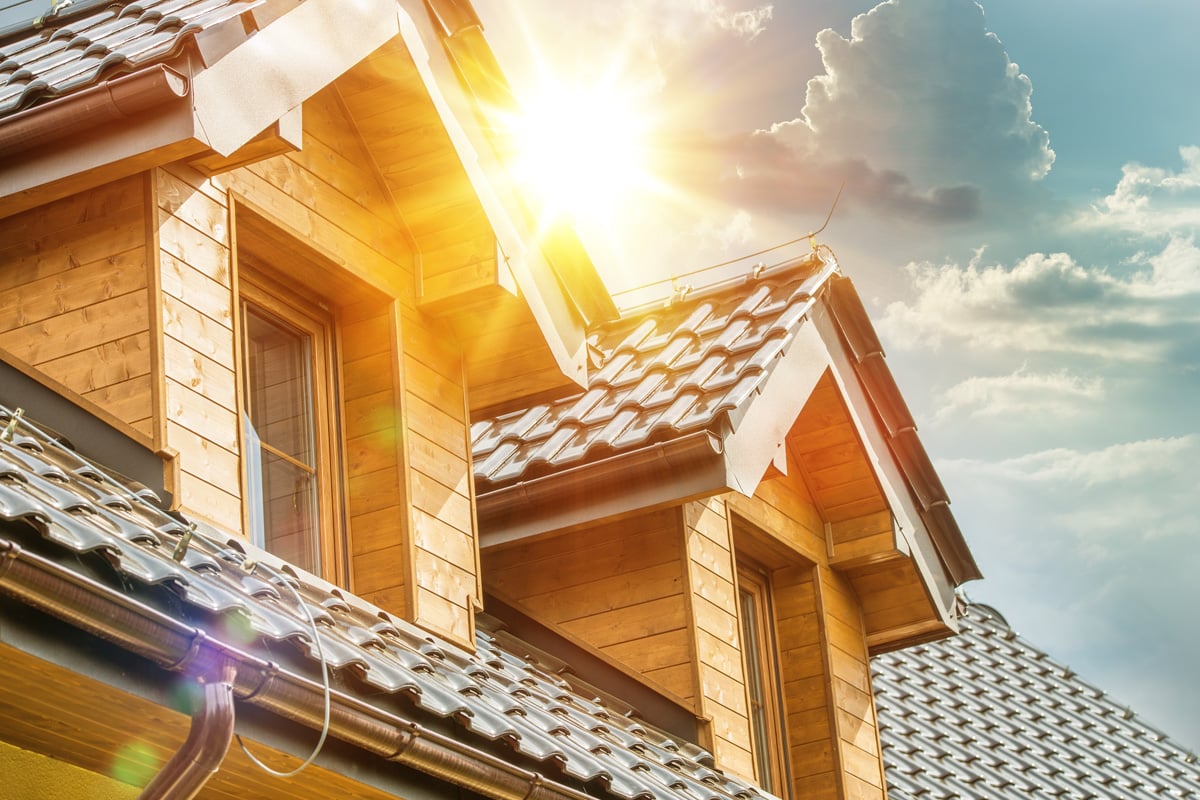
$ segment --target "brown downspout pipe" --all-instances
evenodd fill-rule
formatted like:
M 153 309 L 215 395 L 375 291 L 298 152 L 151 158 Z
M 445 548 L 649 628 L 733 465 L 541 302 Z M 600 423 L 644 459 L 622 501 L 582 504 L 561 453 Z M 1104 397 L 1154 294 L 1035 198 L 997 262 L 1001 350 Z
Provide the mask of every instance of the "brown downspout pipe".
M 203 692 L 200 708 L 193 714 L 188 736 L 181 747 L 146 786 L 138 796 L 138 800 L 192 800 L 208 780 L 218 771 L 232 740 L 234 728 L 234 710 L 233 693 L 236 671 L 232 663 L 226 662 L 216 679 L 203 682 Z
M 190 89 L 188 78 L 164 65 L 158 64 L 20 112 L 0 121 L 0 158 L 10 157 L 34 146 L 68 137 L 83 137 L 88 130 L 110 121 L 127 118 L 146 111 L 172 100 L 185 97 Z
M 231 662 L 237 669 L 232 681 L 234 697 L 311 728 L 322 728 L 325 690 L 321 683 L 281 669 L 275 664 L 235 648 L 95 580 L 79 574 L 51 560 L 23 549 L 18 543 L 0 538 L 0 591 L 25 604 L 110 641 L 171 671 L 185 671 L 190 664 Z M 391 712 L 334 690 L 328 732 L 333 737 L 494 800 L 595 800 L 592 796 Z

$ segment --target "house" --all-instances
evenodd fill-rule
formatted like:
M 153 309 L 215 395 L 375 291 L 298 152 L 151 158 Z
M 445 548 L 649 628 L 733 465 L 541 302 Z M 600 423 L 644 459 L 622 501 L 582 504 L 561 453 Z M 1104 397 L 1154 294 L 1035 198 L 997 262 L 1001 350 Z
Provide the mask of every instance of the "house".
M 958 622 L 954 587 L 979 576 L 853 286 L 825 248 L 728 283 L 682 292 L 665 305 L 619 313 L 582 248 L 566 229 L 539 236 L 503 167 L 506 147 L 489 110 L 510 101 L 470 5 L 462 0 L 19 0 L 0 11 L 0 697 L 5 713 L 0 759 L 7 781 L 67 787 L 82 796 L 205 797 L 363 797 L 622 798 L 883 797 L 885 790 L 868 656 L 952 634 Z
M 472 433 L 486 607 L 512 608 L 640 678 L 701 721 L 696 735 L 726 769 L 759 780 L 768 790 L 795 797 L 883 797 L 884 783 L 868 663 L 869 655 L 945 636 L 956 627 L 955 586 L 978 575 L 857 294 L 828 251 L 817 248 L 812 254 L 640 310 L 596 327 L 590 341 L 594 368 L 587 391 L 474 423 Z
M 1200 766 L 1192 753 L 1013 630 L 998 610 L 980 603 L 968 603 L 956 637 L 878 656 L 871 663 L 889 793 L 892 800 L 923 800 L 937 798 L 976 798 L 985 799 L 1040 797 L 1151 800 L 1200 796 Z

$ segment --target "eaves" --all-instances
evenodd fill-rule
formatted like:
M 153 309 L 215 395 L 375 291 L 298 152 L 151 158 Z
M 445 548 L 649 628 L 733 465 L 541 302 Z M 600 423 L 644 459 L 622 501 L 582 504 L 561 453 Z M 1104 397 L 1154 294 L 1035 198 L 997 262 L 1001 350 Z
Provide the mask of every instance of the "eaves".
M 158 165 L 209 151 L 227 157 L 264 131 L 283 122 L 279 134 L 299 147 L 299 105 L 400 31 L 401 14 L 393 0 L 309 0 L 276 17 L 278 3 L 248 4 L 237 14 L 180 41 L 177 52 L 126 74 L 44 103 L 0 120 L 0 215 L 7 215 Z

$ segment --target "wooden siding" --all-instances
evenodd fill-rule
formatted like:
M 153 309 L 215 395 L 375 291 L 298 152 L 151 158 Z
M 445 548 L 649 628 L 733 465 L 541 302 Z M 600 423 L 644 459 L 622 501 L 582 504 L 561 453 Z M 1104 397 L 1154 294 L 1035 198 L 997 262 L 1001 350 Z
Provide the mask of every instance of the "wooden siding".
M 811 394 L 788 437 L 788 445 L 802 466 L 823 519 L 832 525 L 887 511 L 887 504 L 832 375 L 826 373 Z
M 158 422 L 158 436 L 178 453 L 179 507 L 187 513 L 203 518 L 231 531 L 242 530 L 242 503 L 240 453 L 240 419 L 234 368 L 236 361 L 230 212 L 226 195 L 203 176 L 183 165 L 153 170 L 160 314 L 162 412 Z
M 0 345 L 178 454 L 175 489 L 181 510 L 237 533 L 244 525 L 239 413 L 237 303 L 239 258 L 263 264 L 282 275 L 281 286 L 322 300 L 335 320 L 342 440 L 340 478 L 348 537 L 344 578 L 353 589 L 391 611 L 471 647 L 473 607 L 481 601 L 462 354 L 445 328 L 417 309 L 412 251 L 387 191 L 333 87 L 304 104 L 304 149 L 210 177 L 180 162 L 0 222 Z
M 143 434 L 152 435 L 153 397 L 145 178 L 138 175 L 0 220 L 0 347 L 90 401 Z
M 304 104 L 303 149 L 231 172 L 225 178 L 237 198 L 288 234 L 302 238 L 326 263 L 325 271 L 307 276 L 311 289 L 322 293 L 339 307 L 342 382 L 351 588 L 370 600 L 467 647 L 473 647 L 472 608 L 481 601 L 468 441 L 466 402 L 461 352 L 437 322 L 417 310 L 413 252 L 390 196 L 365 147 L 357 123 L 349 117 L 337 86 L 324 90 Z
M 412 279 L 417 307 L 447 324 L 446 329 L 462 347 L 461 368 L 455 381 L 469 380 L 471 409 L 479 410 L 548 391 L 568 391 L 577 387 L 557 362 L 525 298 L 504 285 L 513 281 L 498 255 L 496 238 L 477 192 L 407 49 L 397 40 L 381 48 L 343 75 L 337 82 L 340 99 L 356 123 L 347 127 L 358 141 L 354 144 L 377 169 L 379 184 L 404 221 L 404 229 L 421 256 Z
M 698 705 L 699 714 L 710 721 L 713 753 L 722 768 L 752 778 L 755 773 L 738 615 L 738 601 L 734 553 L 726 505 L 721 497 L 684 504 L 682 512 L 685 530 L 689 582 L 692 598 L 692 625 L 696 644 L 696 670 L 700 693 Z
M 483 553 L 486 590 L 551 627 L 648 679 L 679 701 L 692 706 L 696 697 L 696 677 L 692 666 L 692 652 L 679 517 L 672 509 Z

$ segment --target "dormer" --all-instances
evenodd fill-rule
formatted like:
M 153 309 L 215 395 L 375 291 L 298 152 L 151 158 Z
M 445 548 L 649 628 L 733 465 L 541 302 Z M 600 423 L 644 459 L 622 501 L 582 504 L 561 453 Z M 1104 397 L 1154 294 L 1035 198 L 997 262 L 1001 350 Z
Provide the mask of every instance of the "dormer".
M 851 282 L 824 248 L 811 255 L 740 279 L 683 293 L 596 328 L 590 341 L 595 366 L 587 392 L 476 423 L 472 428 L 485 592 L 505 607 L 539 620 L 562 638 L 646 683 L 698 719 L 701 745 L 713 750 L 718 766 L 786 796 L 883 797 L 884 783 L 868 668 L 869 655 L 954 633 L 958 613 L 954 588 L 979 576 Z
M 516 190 L 507 182 L 479 92 L 504 86 L 470 15 L 451 19 L 458 3 L 308 0 L 100 3 L 18 4 L 6 12 L 0 52 L 12 69 L 0 73 L 0 357 L 93 416 L 103 416 L 164 460 L 162 488 L 178 510 L 265 546 L 289 561 L 470 648 L 473 610 L 481 601 L 467 423 L 474 411 L 579 390 L 586 376 L 586 328 L 616 313 L 585 253 L 568 238 L 537 239 Z

